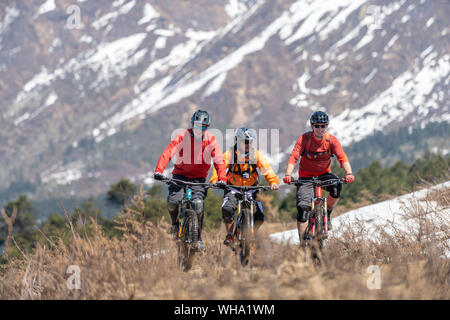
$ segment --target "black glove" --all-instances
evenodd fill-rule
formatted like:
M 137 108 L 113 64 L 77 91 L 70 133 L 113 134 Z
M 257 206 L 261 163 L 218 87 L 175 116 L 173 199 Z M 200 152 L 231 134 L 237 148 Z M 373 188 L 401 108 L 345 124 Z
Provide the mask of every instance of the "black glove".
M 225 182 L 221 180 L 220 180 L 215 183 L 218 187 L 219 187 L 223 189 L 225 189 L 226 185 L 226 182 Z
M 161 173 L 155 172 L 154 175 L 154 179 L 157 180 L 164 180 L 165 178 L 165 176 Z

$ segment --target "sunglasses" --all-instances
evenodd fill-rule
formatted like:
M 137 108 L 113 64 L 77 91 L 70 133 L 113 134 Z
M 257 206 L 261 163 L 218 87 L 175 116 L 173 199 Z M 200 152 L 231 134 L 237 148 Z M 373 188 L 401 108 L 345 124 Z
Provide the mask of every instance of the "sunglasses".
M 206 131 L 208 127 L 209 126 L 203 125 L 201 126 L 194 124 L 193 128 L 196 129 L 200 129 L 200 127 L 202 131 Z
M 312 125 L 316 128 L 325 128 L 328 126 L 326 125 L 320 125 L 314 124 L 316 125 Z

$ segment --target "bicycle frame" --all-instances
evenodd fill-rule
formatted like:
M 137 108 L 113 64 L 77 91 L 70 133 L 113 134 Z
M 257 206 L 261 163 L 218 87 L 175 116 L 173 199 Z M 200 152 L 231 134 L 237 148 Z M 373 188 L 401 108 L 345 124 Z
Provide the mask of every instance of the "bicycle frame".
M 316 236 L 316 226 L 315 221 L 316 223 L 315 207 L 320 205 L 323 204 L 323 212 L 325 212 L 326 213 L 327 209 L 327 198 L 323 197 L 322 196 L 322 187 L 319 185 L 317 185 L 313 187 L 314 194 L 311 200 L 311 212 L 312 214 L 310 218 L 311 221 L 308 225 L 308 229 L 311 229 L 311 233 L 313 237 Z M 327 214 L 325 214 L 324 213 L 323 220 L 323 236 L 326 237 L 328 236 L 328 218 Z M 314 179 L 311 181 L 315 181 Z M 320 211 L 320 206 L 319 209 Z
M 254 248 L 255 233 L 254 226 L 254 207 L 256 200 L 254 199 L 254 195 L 258 190 L 265 191 L 271 190 L 271 188 L 266 186 L 233 186 L 229 185 L 226 189 L 237 194 L 238 201 L 237 210 L 237 218 L 233 230 L 233 234 L 239 242 L 241 250 L 240 249 L 241 264 L 245 266 L 248 264 L 250 255 Z M 232 250 L 236 252 L 236 248 L 231 246 Z
M 179 240 L 183 240 L 183 237 L 186 231 L 186 225 L 184 219 L 186 218 L 184 214 L 186 210 L 192 210 L 192 190 L 189 186 L 195 186 L 195 185 L 208 187 L 217 188 L 216 186 L 208 183 L 198 183 L 185 181 L 177 179 L 172 178 L 170 179 L 161 180 L 168 184 L 174 184 L 184 189 L 184 197 L 180 202 L 178 214 L 177 218 L 179 227 L 177 235 Z M 196 239 L 187 238 L 185 242 L 192 243 Z
M 184 191 L 185 191 L 183 199 L 180 201 L 180 205 L 178 211 L 178 217 L 177 217 L 179 229 L 178 232 L 178 239 L 181 241 L 186 231 L 186 226 L 184 223 L 185 215 L 185 211 L 188 210 L 192 210 L 192 189 L 185 185 L 184 187 Z M 185 242 L 191 243 L 193 241 L 192 237 Z
M 209 187 L 218 188 L 217 186 L 206 183 L 195 183 L 172 178 L 170 179 L 166 179 L 160 180 L 163 182 L 176 185 L 184 189 L 184 197 L 179 203 L 178 215 L 177 219 L 178 223 L 177 241 L 178 251 L 178 264 L 183 271 L 188 271 L 192 266 L 195 251 L 198 251 L 198 243 L 201 233 L 200 223 L 201 224 L 200 218 L 192 206 L 192 190 L 190 186 L 194 186 L 197 185 Z
M 307 228 L 304 233 L 303 238 L 305 241 L 309 235 L 313 239 L 320 235 L 325 240 L 328 236 L 328 215 L 326 214 L 327 210 L 327 198 L 322 196 L 322 187 L 333 185 L 340 183 L 345 183 L 345 180 L 343 178 L 335 179 L 324 180 L 324 181 L 318 179 L 318 177 L 312 177 L 312 180 L 302 180 L 300 179 L 294 182 L 297 185 L 308 184 L 312 184 L 313 190 L 313 196 L 311 199 L 311 210 L 308 216 L 308 224 Z M 317 230 L 316 224 L 317 226 L 316 220 L 321 218 L 316 215 L 318 212 L 317 207 L 320 211 L 319 214 L 322 214 L 323 221 L 319 220 L 319 224 L 320 230 Z
M 242 241 L 241 237 L 240 228 L 238 228 L 238 224 L 241 223 L 244 218 L 242 208 L 246 208 L 250 209 L 250 223 L 251 237 L 254 238 L 254 204 L 256 200 L 252 196 L 259 190 L 243 190 L 238 192 L 241 196 L 241 198 L 238 197 L 237 216 L 234 233 L 237 235 L 239 241 Z M 233 189 L 233 187 L 230 188 Z

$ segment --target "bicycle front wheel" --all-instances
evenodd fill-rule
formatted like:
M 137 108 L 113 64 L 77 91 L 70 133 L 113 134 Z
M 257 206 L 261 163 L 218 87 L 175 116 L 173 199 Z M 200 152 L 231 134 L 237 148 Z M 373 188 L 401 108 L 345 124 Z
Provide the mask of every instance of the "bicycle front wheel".
M 240 255 L 241 263 L 244 266 L 248 265 L 250 257 L 252 250 L 253 237 L 252 218 L 251 214 L 250 209 L 243 209 L 242 215 L 243 219 L 241 228 L 242 232 L 241 239 L 241 251 Z
M 187 231 L 182 234 L 179 242 L 178 249 L 178 260 L 179 266 L 182 271 L 189 271 L 192 267 L 194 258 L 195 250 L 194 246 L 197 245 L 199 227 L 198 229 L 198 217 L 195 211 L 191 210 L 186 210 L 183 229 Z

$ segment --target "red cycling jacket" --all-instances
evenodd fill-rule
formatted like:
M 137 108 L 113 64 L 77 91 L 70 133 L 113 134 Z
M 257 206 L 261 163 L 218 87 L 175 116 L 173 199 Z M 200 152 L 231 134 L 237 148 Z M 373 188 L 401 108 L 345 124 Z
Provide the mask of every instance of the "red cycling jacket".
M 155 172 L 162 173 L 173 156 L 177 153 L 177 157 L 172 174 L 181 175 L 191 179 L 202 178 L 206 178 L 210 168 L 212 159 L 215 168 L 218 173 L 219 180 L 226 182 L 226 170 L 221 149 L 215 137 L 207 131 L 203 132 L 203 141 L 195 141 L 193 135 L 192 129 L 182 130 L 170 143 L 161 155 L 156 166 Z
M 288 163 L 295 165 L 301 155 L 301 158 L 299 168 L 299 177 L 307 177 L 318 176 L 331 171 L 331 155 L 335 155 L 339 162 L 342 168 L 342 164 L 349 161 L 340 143 L 337 138 L 327 132 L 321 141 L 318 141 L 311 132 L 306 132 L 298 138 L 291 154 Z

